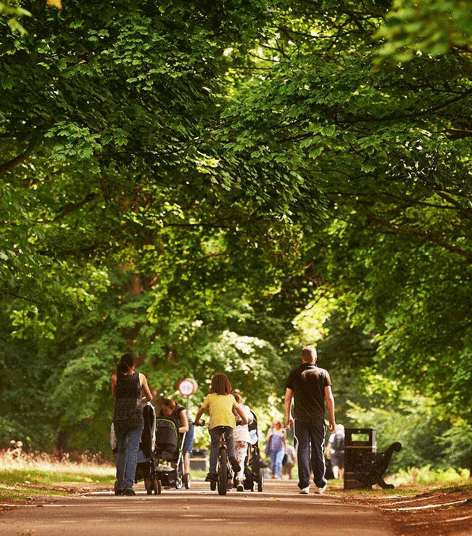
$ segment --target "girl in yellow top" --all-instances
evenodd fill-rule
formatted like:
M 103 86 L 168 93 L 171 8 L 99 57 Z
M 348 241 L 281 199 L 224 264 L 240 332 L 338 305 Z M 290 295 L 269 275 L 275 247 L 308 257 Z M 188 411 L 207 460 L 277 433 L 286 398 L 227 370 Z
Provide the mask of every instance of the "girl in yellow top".
M 217 481 L 216 467 L 217 463 L 220 437 L 224 434 L 228 451 L 228 456 L 234 472 L 237 473 L 241 470 L 234 454 L 234 445 L 233 430 L 236 426 L 235 417 L 236 412 L 242 419 L 241 424 L 246 424 L 247 420 L 242 410 L 232 394 L 232 387 L 226 375 L 222 373 L 216 373 L 212 379 L 210 390 L 202 405 L 199 409 L 195 417 L 195 424 L 200 425 L 200 418 L 205 410 L 209 409 L 210 417 L 209 431 L 211 439 L 210 460 L 210 470 L 205 481 Z

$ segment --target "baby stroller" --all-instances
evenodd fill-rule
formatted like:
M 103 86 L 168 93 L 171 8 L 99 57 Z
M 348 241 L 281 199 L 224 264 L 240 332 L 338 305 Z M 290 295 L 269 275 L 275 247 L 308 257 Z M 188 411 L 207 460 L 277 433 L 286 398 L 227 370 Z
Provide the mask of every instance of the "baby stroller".
M 149 402 L 143 407 L 144 427 L 141 441 L 138 452 L 135 478 L 135 482 L 144 481 L 147 493 L 151 494 L 153 489 L 158 489 L 152 486 L 156 479 L 156 471 L 155 462 L 153 456 L 153 452 L 155 448 L 155 440 L 156 422 L 154 406 Z
M 256 483 L 258 492 L 263 492 L 264 480 L 263 470 L 266 466 L 265 462 L 261 459 L 258 443 L 259 435 L 257 427 L 257 416 L 251 411 L 253 418 L 253 422 L 248 425 L 249 432 L 253 442 L 248 447 L 248 453 L 245 461 L 243 486 L 245 490 L 253 491 Z
M 156 421 L 155 448 L 153 455 L 155 468 L 154 476 L 149 483 L 149 488 L 146 482 L 146 489 L 149 495 L 153 491 L 157 494 L 161 494 L 163 487 L 175 487 L 177 489 L 181 489 L 184 483 L 183 474 L 183 446 L 185 438 L 185 434 L 179 434 L 177 426 L 171 419 L 159 418 Z M 184 484 L 187 489 L 191 486 L 187 479 Z

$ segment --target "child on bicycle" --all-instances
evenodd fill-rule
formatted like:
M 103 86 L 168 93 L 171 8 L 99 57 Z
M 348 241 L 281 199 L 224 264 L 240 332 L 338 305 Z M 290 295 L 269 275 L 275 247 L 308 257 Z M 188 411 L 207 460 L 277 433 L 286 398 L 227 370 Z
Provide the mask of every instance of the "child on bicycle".
M 195 417 L 195 424 L 201 425 L 200 418 L 205 410 L 209 409 L 210 417 L 209 430 L 211 439 L 210 458 L 210 469 L 205 481 L 217 481 L 218 477 L 216 471 L 218 456 L 220 438 L 223 433 L 225 439 L 228 451 L 228 457 L 234 472 L 238 473 L 241 468 L 235 457 L 233 430 L 236 426 L 235 413 L 241 417 L 241 423 L 246 424 L 247 420 L 243 411 L 232 394 L 232 387 L 226 375 L 222 373 L 216 373 L 212 379 L 209 393 L 203 402 Z

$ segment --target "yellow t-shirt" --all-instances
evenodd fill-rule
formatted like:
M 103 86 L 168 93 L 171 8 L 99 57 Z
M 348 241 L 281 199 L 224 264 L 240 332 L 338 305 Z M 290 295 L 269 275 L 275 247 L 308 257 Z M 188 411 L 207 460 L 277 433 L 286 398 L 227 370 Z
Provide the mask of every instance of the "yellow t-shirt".
M 217 426 L 229 426 L 234 429 L 236 425 L 235 417 L 232 411 L 233 408 L 238 407 L 238 405 L 233 395 L 219 395 L 215 393 L 209 393 L 201 406 L 205 409 L 209 409 L 210 417 L 210 421 L 209 428 L 211 429 Z

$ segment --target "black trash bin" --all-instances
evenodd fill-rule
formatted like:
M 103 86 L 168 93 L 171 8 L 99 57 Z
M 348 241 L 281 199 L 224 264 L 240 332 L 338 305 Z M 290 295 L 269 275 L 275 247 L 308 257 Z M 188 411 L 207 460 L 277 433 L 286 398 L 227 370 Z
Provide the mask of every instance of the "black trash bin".
M 344 489 L 371 489 L 372 486 L 367 485 L 357 480 L 354 475 L 355 468 L 362 464 L 363 456 L 367 453 L 376 453 L 376 430 L 365 428 L 345 428 L 345 452 L 344 475 Z

